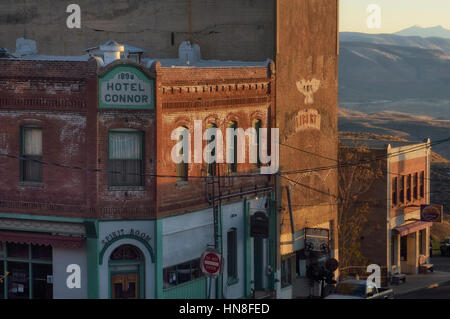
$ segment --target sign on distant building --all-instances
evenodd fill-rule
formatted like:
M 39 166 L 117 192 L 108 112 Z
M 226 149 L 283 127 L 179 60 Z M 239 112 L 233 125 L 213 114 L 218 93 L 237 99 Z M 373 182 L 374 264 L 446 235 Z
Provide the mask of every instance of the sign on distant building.
M 154 109 L 154 80 L 149 77 L 136 67 L 119 65 L 114 68 L 103 76 L 99 77 L 99 108 L 140 109 Z
M 421 217 L 421 221 L 428 222 L 442 222 L 443 220 L 443 206 L 441 205 L 421 205 L 420 215 Z

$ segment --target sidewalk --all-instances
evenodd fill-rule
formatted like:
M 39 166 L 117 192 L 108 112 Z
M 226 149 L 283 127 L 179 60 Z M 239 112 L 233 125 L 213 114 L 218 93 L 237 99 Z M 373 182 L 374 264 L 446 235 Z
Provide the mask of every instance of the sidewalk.
M 434 288 L 445 283 L 450 283 L 450 272 L 435 271 L 431 273 L 412 275 L 407 275 L 406 282 L 398 285 L 389 285 L 394 291 L 394 296 L 408 293 L 428 288 Z

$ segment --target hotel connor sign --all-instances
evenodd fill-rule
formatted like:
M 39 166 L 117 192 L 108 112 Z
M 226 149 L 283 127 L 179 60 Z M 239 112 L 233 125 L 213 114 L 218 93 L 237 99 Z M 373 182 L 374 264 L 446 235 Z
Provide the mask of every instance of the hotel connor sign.
M 137 109 L 154 109 L 154 80 L 150 78 L 143 72 L 139 69 L 133 66 L 125 66 L 121 65 L 115 67 L 107 73 L 99 78 L 99 107 L 102 108 Z

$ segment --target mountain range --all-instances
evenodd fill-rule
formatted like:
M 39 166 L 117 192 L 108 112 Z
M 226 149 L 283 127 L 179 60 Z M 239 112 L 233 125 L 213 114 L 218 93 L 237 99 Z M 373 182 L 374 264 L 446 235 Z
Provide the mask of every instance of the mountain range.
M 353 104 L 359 111 L 361 105 L 376 112 L 380 104 L 389 108 L 396 104 L 404 109 L 393 109 L 404 112 L 408 104 L 432 104 L 433 108 L 437 106 L 436 114 L 450 120 L 450 39 L 438 38 L 426 38 L 415 36 L 403 36 L 392 34 L 370 34 L 345 32 L 340 34 L 339 81 L 339 99 L 341 105 L 351 109 Z M 445 115 L 442 113 L 442 104 Z M 424 114 L 429 115 L 424 109 Z
M 405 29 L 395 33 L 396 35 L 405 36 L 411 36 L 430 37 L 434 37 L 449 38 L 450 40 L 450 30 L 446 29 L 441 26 L 436 26 L 427 28 L 421 27 L 416 25 Z

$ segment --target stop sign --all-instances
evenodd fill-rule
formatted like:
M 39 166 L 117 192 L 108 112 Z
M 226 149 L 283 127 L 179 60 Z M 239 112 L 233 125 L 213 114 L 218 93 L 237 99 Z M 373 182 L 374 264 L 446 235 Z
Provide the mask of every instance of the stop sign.
M 206 251 L 202 256 L 200 261 L 201 265 L 202 272 L 207 276 L 217 276 L 220 274 L 222 261 L 221 259 L 221 255 L 219 253 L 212 251 Z

